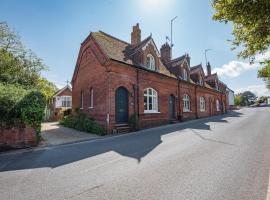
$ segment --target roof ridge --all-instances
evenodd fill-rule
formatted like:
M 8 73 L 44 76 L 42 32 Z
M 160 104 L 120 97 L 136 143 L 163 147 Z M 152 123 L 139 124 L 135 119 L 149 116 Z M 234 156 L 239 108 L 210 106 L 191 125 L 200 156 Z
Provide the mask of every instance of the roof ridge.
M 129 45 L 131 44 L 127 42 L 113 36 L 100 30 L 99 31 L 100 33 L 107 36 L 112 38 L 113 39 L 117 40 L 128 45 Z

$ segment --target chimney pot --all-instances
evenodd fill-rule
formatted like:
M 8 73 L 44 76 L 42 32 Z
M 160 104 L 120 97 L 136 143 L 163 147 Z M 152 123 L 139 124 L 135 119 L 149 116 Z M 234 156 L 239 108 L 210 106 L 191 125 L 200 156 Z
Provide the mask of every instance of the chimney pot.
M 141 42 L 141 31 L 139 27 L 139 23 L 136 23 L 135 27 L 134 25 L 133 28 L 131 35 L 131 45 L 135 45 Z
M 161 57 L 163 61 L 168 62 L 171 60 L 171 49 L 170 45 L 166 42 L 166 43 L 162 45 L 160 50 L 161 54 Z

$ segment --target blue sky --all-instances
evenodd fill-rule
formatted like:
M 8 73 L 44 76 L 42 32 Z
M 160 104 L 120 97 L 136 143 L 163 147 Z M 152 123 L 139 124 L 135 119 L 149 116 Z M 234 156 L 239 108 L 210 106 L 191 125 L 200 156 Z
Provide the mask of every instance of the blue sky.
M 174 44 L 173 53 L 173 57 L 180 56 L 185 53 L 189 53 L 191 57 L 191 66 L 201 63 L 205 66 L 204 49 L 214 49 L 208 52 L 208 59 L 213 67 L 220 75 L 220 79 L 226 83 L 231 88 L 237 92 L 247 89 L 251 90 L 260 95 L 265 94 L 269 95 L 264 86 L 263 80 L 257 79 L 257 71 L 260 66 L 257 64 L 249 66 L 248 61 L 239 60 L 237 57 L 237 51 L 231 51 L 231 46 L 227 39 L 232 39 L 231 33 L 232 29 L 230 24 L 222 24 L 212 20 L 213 11 L 210 1 L 192 0 L 194 1 L 182 0 L 48 0 L 44 1 L 40 0 L 1 0 L 0 15 L 0 21 L 6 21 L 12 29 L 18 33 L 26 47 L 32 49 L 44 62 L 49 67 L 49 71 L 42 74 L 57 85 L 62 86 L 66 84 L 66 80 L 71 80 L 76 61 L 81 43 L 91 31 L 96 31 L 101 30 L 121 39 L 129 42 L 131 29 L 134 24 L 139 23 L 142 31 L 142 39 L 151 34 L 159 48 L 165 41 L 165 37 L 170 35 L 170 20 L 175 16 L 179 16 L 174 22 L 173 38 Z

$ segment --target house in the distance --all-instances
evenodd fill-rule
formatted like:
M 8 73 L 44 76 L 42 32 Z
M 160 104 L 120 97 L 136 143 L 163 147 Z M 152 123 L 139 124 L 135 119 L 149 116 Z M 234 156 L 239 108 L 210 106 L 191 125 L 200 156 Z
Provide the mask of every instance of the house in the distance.
M 131 35 L 131 42 L 126 42 L 101 31 L 93 32 L 85 39 L 81 45 L 77 61 L 72 80 L 72 106 L 74 111 L 78 110 L 92 118 L 105 127 L 109 133 L 120 130 L 136 117 L 138 120 L 138 125 L 140 129 L 179 121 L 216 115 L 226 112 L 227 107 L 226 102 L 226 85 L 220 81 L 217 74 L 211 74 L 211 66 L 208 62 L 207 69 L 207 74 L 205 74 L 202 65 L 190 66 L 190 58 L 188 53 L 173 59 L 171 56 L 171 47 L 167 42 L 158 49 L 151 35 L 141 41 L 141 31 L 138 23 L 133 28 Z
M 227 88 L 227 103 L 228 109 L 232 110 L 233 108 L 234 110 L 234 104 L 235 106 L 234 102 L 235 94 L 234 96 L 234 91 L 229 88 Z
M 59 90 L 55 93 L 52 99 L 49 103 L 48 108 L 46 111 L 46 117 L 48 121 L 57 121 L 63 117 L 63 113 L 64 111 L 72 108 L 72 88 L 68 85 L 66 85 L 66 86 Z

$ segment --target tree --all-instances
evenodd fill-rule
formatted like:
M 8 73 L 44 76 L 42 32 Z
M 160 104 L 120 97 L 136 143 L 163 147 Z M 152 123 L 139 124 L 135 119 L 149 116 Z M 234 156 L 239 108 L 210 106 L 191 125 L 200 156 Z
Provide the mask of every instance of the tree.
M 42 60 L 35 55 L 31 50 L 24 48 L 21 41 L 19 36 L 15 32 L 11 31 L 6 22 L 0 22 L 0 83 L 7 84 L 14 84 L 19 85 L 26 89 L 34 90 L 40 90 L 44 94 L 47 99 L 53 95 L 57 89 L 57 87 L 46 79 L 41 77 L 41 72 L 48 68 L 43 64 Z
M 245 91 L 245 92 L 238 94 L 235 96 L 235 105 L 238 106 L 249 106 L 255 103 L 255 102 L 257 98 L 255 94 L 249 91 Z
M 233 26 L 233 31 L 232 33 L 234 37 L 232 41 L 233 50 L 239 47 L 242 49 L 237 56 L 244 58 L 244 59 L 249 58 L 253 62 L 256 55 L 264 53 L 269 49 L 270 43 L 270 0 L 212 0 L 212 5 L 216 12 L 215 13 L 212 19 L 222 22 L 226 23 L 231 22 Z M 270 89 L 270 57 L 261 63 L 265 65 L 258 73 L 258 77 L 264 79 L 269 89 Z

